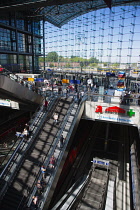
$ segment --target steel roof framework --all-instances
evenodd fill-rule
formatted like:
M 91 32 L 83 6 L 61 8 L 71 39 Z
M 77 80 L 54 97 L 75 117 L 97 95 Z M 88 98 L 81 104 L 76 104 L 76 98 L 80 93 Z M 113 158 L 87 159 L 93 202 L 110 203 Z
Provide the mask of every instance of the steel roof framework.
M 60 27 L 67 23 L 71 20 L 79 16 L 92 11 L 108 7 L 122 6 L 125 5 L 131 5 L 135 4 L 140 5 L 140 0 L 110 0 L 94 0 L 90 1 L 80 0 L 46 0 L 1 0 L 0 3 L 0 9 L 1 11 L 10 10 L 10 11 L 14 10 L 19 11 L 26 15 L 27 18 L 35 20 L 42 20 L 47 21 L 54 25 L 58 27 Z

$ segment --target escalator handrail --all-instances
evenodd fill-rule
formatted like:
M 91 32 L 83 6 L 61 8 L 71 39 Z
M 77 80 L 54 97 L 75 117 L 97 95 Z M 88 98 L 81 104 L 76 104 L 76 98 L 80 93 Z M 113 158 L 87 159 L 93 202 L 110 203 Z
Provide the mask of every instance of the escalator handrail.
M 54 140 L 53 145 L 53 149 L 52 147 L 51 151 L 47 152 L 50 154 L 48 156 L 48 153 L 42 164 L 43 165 L 47 166 L 49 165 L 50 157 L 53 155 L 57 145 L 58 145 L 58 143 L 60 139 L 60 137 L 62 133 L 67 122 L 69 116 L 73 107 L 74 103 L 74 101 L 71 105 L 71 106 L 70 110 L 69 108 L 67 114 L 64 118 L 63 123 L 61 126 L 61 128 L 57 133 Z M 32 191 L 33 192 L 29 194 L 31 195 L 28 197 L 28 205 L 30 206 L 32 200 L 32 196 L 35 194 L 36 190 L 36 182 L 38 178 L 34 181 L 34 183 L 32 189 L 30 192 Z M 41 173 L 39 170 L 39 174 L 38 172 L 37 177 L 40 177 L 41 179 Z M 57 158 L 57 160 L 59 160 L 59 156 L 60 158 L 62 152 L 60 152 Z M 56 164 L 55 168 L 57 168 L 57 164 L 58 164 L 56 160 Z M 47 181 L 50 182 L 48 181 L 52 178 L 50 177 L 51 178 Z
M 41 179 L 41 173 L 39 169 L 39 172 L 36 174 L 35 179 L 30 190 L 29 194 L 28 192 L 29 196 L 31 193 L 30 192 L 33 191 L 33 190 L 35 187 L 38 179 Z M 48 110 L 48 111 L 52 110 L 52 108 L 51 106 Z M 51 99 L 55 101 L 55 98 L 54 97 Z M 45 159 L 42 164 L 43 165 L 44 165 Z M 28 196 L 26 200 L 29 200 L 29 198 Z M 32 200 L 32 196 L 30 199 Z M 58 101 L 58 96 L 57 99 Z M 49 114 L 51 114 L 50 112 Z M 27 203 L 26 201 L 25 203 Z
M 3 164 L 6 159 L 9 155 L 9 154 L 12 150 L 12 147 L 5 157 L 1 163 L 1 166 Z M 37 108 L 35 112 L 36 113 L 37 113 L 41 110 L 42 106 L 42 105 L 38 107 Z M 19 136 L 17 139 L 17 141 L 21 139 Z M 42 104 L 44 100 L 43 98 L 42 102 Z M 32 117 L 30 121 L 33 119 Z M 15 141 L 15 144 L 13 146 L 17 143 Z M 20 143 L 19 142 L 19 144 L 20 144 Z M 17 146 L 18 148 L 18 145 Z M 17 150 L 16 149 L 16 151 L 17 151 Z M 9 162 L 9 161 L 8 160 L 8 162 Z M 7 164 L 8 164 L 8 163 L 7 162 Z
M 72 206 L 74 201 L 75 201 L 84 188 L 85 188 L 90 181 L 92 173 L 93 168 L 92 170 L 91 168 L 88 174 L 83 174 L 72 186 L 65 194 L 56 204 L 51 210 L 55 210 L 59 208 L 60 209 L 63 204 L 67 202 L 65 201 L 68 200 L 75 190 L 81 185 L 82 185 L 82 186 L 78 192 L 69 205 L 68 208 Z
M 22 149 L 20 148 L 23 143 L 23 148 L 25 146 L 26 142 L 24 142 L 24 138 L 22 138 L 20 142 L 16 148 L 14 152 L 8 162 L 0 175 L 0 179 L 2 179 L 2 178 L 5 174 L 7 170 L 7 173 L 10 171 L 6 169 L 10 169 L 8 168 L 15 156 L 19 149 Z M 50 110 L 52 106 L 51 102 L 48 108 L 48 110 Z M 38 122 L 39 122 L 39 121 L 42 116 L 39 118 L 37 118 Z M 35 123 L 36 119 L 36 117 L 34 121 Z M 24 151 L 27 152 L 27 151 L 28 150 Z M 18 158 L 18 157 L 19 156 L 15 157 Z M 33 131 L 35 128 L 32 130 Z M 21 163 L 21 160 L 20 161 Z
M 60 137 L 65 127 L 72 110 L 75 104 L 74 100 L 73 103 L 71 105 L 71 109 L 69 109 L 67 115 L 66 114 L 65 119 L 63 125 L 60 127 L 62 127 L 58 134 L 58 136 L 57 136 L 55 144 L 50 155 L 49 154 L 49 158 L 47 158 L 47 161 L 45 165 L 48 165 L 49 163 L 49 159 L 53 154 L 57 144 L 58 144 L 58 143 L 60 139 Z M 47 198 L 47 196 L 49 192 L 49 190 L 52 184 L 57 171 L 55 170 L 53 175 L 53 178 L 51 178 L 52 176 L 50 176 L 50 178 L 48 181 L 49 185 L 49 189 L 46 189 L 45 193 L 47 194 L 44 197 L 44 202 L 42 197 L 42 201 L 40 202 L 44 203 L 45 203 L 45 202 Z M 75 124 L 76 123 L 72 123 L 76 120 L 74 119 L 77 119 L 77 116 L 80 110 L 80 105 L 77 109 L 77 111 L 75 116 L 72 122 L 71 123 L 72 126 L 70 126 L 70 132 L 68 133 L 71 133 L 73 129 L 73 127 Z M 60 165 L 61 160 L 63 156 L 62 157 L 63 152 L 62 154 L 63 151 L 61 151 L 58 156 L 57 160 L 59 160 L 56 163 L 55 169 Z M 68 135 L 65 140 L 65 145 L 63 149 L 65 149 L 69 139 L 68 137 L 70 136 Z M 30 206 L 31 202 L 31 199 L 33 195 L 33 193 L 30 197 L 29 204 Z M 84 100 L 83 98 L 83 100 L 82 103 Z M 52 183 L 49 183 L 50 182 Z

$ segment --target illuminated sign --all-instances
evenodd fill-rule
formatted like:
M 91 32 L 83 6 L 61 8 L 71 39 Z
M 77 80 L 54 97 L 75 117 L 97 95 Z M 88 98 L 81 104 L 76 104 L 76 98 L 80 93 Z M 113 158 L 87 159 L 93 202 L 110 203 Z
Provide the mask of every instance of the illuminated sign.
M 9 102 L 5 100 L 0 100 L 0 106 L 6 106 L 10 107 L 10 102 Z
M 124 114 L 122 115 L 128 114 L 126 115 L 130 117 L 135 116 L 135 111 L 134 113 L 133 109 L 128 109 L 130 110 L 126 112 L 126 110 L 116 106 L 111 107 L 105 108 L 104 113 L 120 114 Z M 98 113 L 102 114 L 103 112 L 103 107 L 101 106 L 97 106 L 95 110 L 96 113 Z
M 90 162 L 93 162 L 95 164 L 107 166 L 109 166 L 109 161 L 101 159 L 95 158 L 92 159 L 94 160 Z

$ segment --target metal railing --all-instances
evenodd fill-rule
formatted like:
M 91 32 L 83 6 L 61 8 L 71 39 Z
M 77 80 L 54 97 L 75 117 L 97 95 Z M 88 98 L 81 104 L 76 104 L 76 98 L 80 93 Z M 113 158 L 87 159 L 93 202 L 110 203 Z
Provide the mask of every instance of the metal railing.
M 115 96 L 103 94 L 95 93 L 91 91 L 87 91 L 85 94 L 87 95 L 87 100 L 93 101 L 94 102 L 98 102 L 109 103 L 122 105 L 131 106 L 140 106 L 140 94 L 132 94 L 132 95 L 128 97 L 122 96 Z
M 19 84 L 25 87 L 34 92 L 35 92 L 40 95 L 44 96 L 44 92 L 40 90 L 37 86 L 33 85 L 31 82 L 27 81 L 26 81 L 19 76 L 15 74 L 17 73 L 13 74 L 15 73 L 8 71 L 10 70 L 5 69 L 4 70 L 4 71 L 0 74 L 8 77 L 12 80 L 13 80 Z
M 73 206 L 75 202 L 80 195 L 88 184 L 89 184 L 91 177 L 93 168 L 91 168 L 88 174 L 83 174 L 72 186 L 65 194 L 56 204 L 51 210 L 64 209 L 71 209 Z
M 42 165 L 48 166 L 49 164 L 50 158 L 54 153 L 59 143 L 60 137 L 67 123 L 68 119 L 71 114 L 73 108 L 74 108 L 75 103 L 74 100 L 70 107 L 66 116 L 65 117 L 61 126 L 61 128 L 56 135 L 56 136 L 53 142 L 52 147 L 48 152 L 46 157 L 43 162 Z M 50 176 L 47 183 L 47 186 L 44 191 L 45 191 L 44 195 L 42 195 L 42 197 L 41 201 L 39 205 L 39 208 L 43 208 L 42 207 L 46 201 L 50 188 L 51 187 L 55 176 L 58 168 L 62 159 L 63 155 L 63 153 L 66 147 L 69 140 L 66 136 L 64 147 L 63 145 L 63 150 L 60 150 L 59 154 L 56 160 L 55 169 L 52 175 L 54 176 Z M 30 192 L 30 196 L 28 196 L 28 207 L 31 205 L 33 194 L 34 196 L 37 190 L 36 184 L 38 179 L 40 179 L 41 181 L 42 176 L 40 171 L 37 175 L 32 188 Z M 77 116 L 77 113 L 74 117 L 73 121 L 70 123 L 73 124 L 73 122 Z M 78 111 L 77 112 L 78 114 Z
M 5 192 L 12 181 L 15 175 L 18 168 L 22 163 L 23 160 L 26 153 L 29 149 L 33 142 L 40 129 L 43 124 L 45 119 L 46 119 L 46 116 L 52 108 L 56 99 L 54 98 L 52 98 L 48 106 L 47 110 L 44 110 L 44 108 L 42 105 L 41 107 L 37 109 L 37 114 L 30 125 L 32 134 L 31 133 L 30 141 L 28 138 L 28 141 L 25 141 L 24 136 L 20 141 L 20 142 L 7 163 L 4 169 L 0 175 L 0 180 L 3 181 L 6 179 L 5 185 L 2 188 L 0 192 L 0 193 L 1 200 Z M 38 124 L 39 122 L 39 126 L 37 126 Z M 14 169 L 11 168 L 14 167 Z M 9 178 L 8 176 L 9 173 Z

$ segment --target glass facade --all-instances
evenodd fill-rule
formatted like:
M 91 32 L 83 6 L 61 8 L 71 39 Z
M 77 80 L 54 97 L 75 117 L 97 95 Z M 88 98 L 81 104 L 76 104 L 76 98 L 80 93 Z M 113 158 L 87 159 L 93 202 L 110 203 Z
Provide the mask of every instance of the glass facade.
M 135 67 L 140 58 L 140 47 L 139 49 L 140 41 L 140 6 L 119 6 L 117 7 L 113 7 L 112 10 L 108 8 L 98 10 L 87 13 L 76 18 L 70 21 L 66 24 L 59 28 L 51 24 L 52 23 L 45 22 L 44 39 L 45 37 L 45 63 L 46 69 L 52 67 L 55 69 L 59 68 L 70 69 L 81 69 L 85 70 L 100 69 L 98 70 L 107 69 L 120 69 L 118 68 L 130 69 L 131 67 Z M 55 52 L 56 59 L 52 59 Z M 43 66 L 43 60 L 42 63 Z
M 18 13 L 11 12 L 11 13 L 4 14 L 0 13 L 0 64 L 4 67 L 11 71 L 16 72 L 18 72 L 37 73 L 39 69 L 39 57 L 42 56 L 43 52 L 42 37 L 42 23 L 41 21 L 37 22 L 34 22 L 30 20 L 25 20 L 27 19 L 22 17 L 24 16 L 18 12 Z

